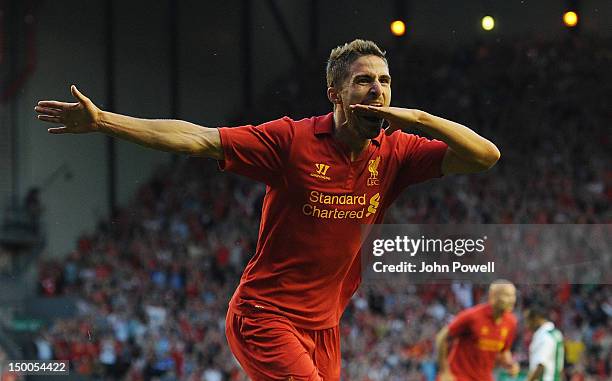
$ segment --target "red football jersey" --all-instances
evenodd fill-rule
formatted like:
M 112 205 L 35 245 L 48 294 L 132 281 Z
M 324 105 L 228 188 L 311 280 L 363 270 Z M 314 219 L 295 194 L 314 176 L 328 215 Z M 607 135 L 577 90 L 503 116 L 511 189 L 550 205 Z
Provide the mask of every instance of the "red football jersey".
M 239 285 L 230 303 L 230 307 L 236 314 L 245 315 L 257 309 L 287 316 L 297 327 L 316 330 L 337 326 L 345 307 L 361 282 L 360 244 L 361 225 L 381 222 L 385 211 L 405 186 L 441 176 L 441 163 L 447 148 L 445 143 L 397 131 L 387 137 L 382 131 L 363 151 L 355 161 L 351 162 L 348 148 L 333 138 L 333 114 L 326 115 L 295 121 L 287 117 L 257 126 L 246 126 L 231 128 L 219 128 L 225 159 L 219 163 L 221 168 L 267 183 L 256 251 L 245 269 Z
M 484 303 L 465 310 L 458 314 L 449 326 L 449 335 L 455 339 L 448 359 L 450 368 L 457 381 L 492 381 L 495 364 L 497 356 L 500 352 L 510 349 L 514 340 L 517 322 L 516 317 L 510 312 L 505 312 L 498 320 L 494 319 L 491 305 Z

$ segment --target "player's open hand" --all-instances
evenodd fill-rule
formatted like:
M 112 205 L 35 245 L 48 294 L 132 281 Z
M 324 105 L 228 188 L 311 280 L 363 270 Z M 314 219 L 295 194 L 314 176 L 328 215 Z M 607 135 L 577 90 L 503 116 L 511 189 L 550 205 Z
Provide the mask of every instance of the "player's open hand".
M 520 366 L 517 362 L 513 362 L 509 367 L 507 370 L 510 376 L 514 378 L 519 374 L 520 370 Z
M 386 119 L 390 126 L 385 129 L 385 132 L 388 136 L 396 130 L 406 128 L 419 124 L 419 117 L 422 112 L 420 110 L 395 107 L 374 106 L 368 105 L 357 104 L 349 106 L 356 115 L 372 116 L 384 119 Z
M 56 123 L 64 126 L 58 127 L 49 128 L 48 132 L 53 134 L 76 133 L 84 133 L 97 131 L 99 119 L 100 109 L 93 104 L 90 99 L 85 96 L 72 84 L 71 89 L 72 94 L 78 102 L 74 103 L 70 103 L 55 101 L 39 101 L 34 110 L 38 113 L 37 118 L 40 120 L 51 123 Z

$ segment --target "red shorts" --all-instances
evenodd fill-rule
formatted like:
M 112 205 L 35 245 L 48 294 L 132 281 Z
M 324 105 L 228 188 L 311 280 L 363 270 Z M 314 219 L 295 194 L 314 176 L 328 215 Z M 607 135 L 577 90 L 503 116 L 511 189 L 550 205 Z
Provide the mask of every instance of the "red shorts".
M 226 319 L 226 335 L 230 349 L 248 376 L 254 381 L 268 381 L 272 380 L 285 381 L 289 380 L 300 381 L 339 381 L 341 361 L 339 327 L 320 330 L 308 330 L 295 327 L 287 318 L 275 314 L 254 312 L 253 316 L 240 316 L 229 310 Z

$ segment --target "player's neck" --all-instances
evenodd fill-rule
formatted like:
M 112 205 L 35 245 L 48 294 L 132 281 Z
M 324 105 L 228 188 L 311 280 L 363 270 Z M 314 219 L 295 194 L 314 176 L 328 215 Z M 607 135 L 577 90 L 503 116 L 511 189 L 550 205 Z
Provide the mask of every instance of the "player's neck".
M 334 113 L 334 132 L 333 134 L 334 138 L 348 148 L 349 154 L 352 161 L 356 160 L 364 149 L 368 146 L 370 139 L 365 139 L 359 135 L 355 129 L 348 125 L 346 118 L 343 113 L 336 111 Z
M 494 308 L 492 310 L 492 316 L 494 320 L 496 322 L 502 318 L 505 312 L 502 308 L 502 310 L 498 310 Z

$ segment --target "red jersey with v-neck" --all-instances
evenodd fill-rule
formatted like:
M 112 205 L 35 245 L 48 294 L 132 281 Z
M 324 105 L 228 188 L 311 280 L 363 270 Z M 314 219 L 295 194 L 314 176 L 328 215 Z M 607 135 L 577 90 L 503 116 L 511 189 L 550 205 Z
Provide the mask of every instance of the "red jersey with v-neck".
M 405 186 L 441 176 L 441 163 L 447 148 L 445 143 L 397 131 L 387 137 L 382 130 L 378 137 L 372 140 L 355 160 L 351 162 L 348 149 L 333 137 L 333 114 L 326 115 L 295 121 L 287 117 L 257 126 L 246 126 L 231 128 L 219 128 L 225 159 L 219 163 L 222 169 L 249 177 L 267 184 L 256 252 L 246 267 L 238 287 L 230 303 L 230 309 L 238 315 L 247 315 L 255 311 L 265 311 L 284 315 L 299 327 L 316 330 L 336 326 L 349 300 L 361 281 L 360 245 L 361 225 L 381 223 L 385 211 Z

